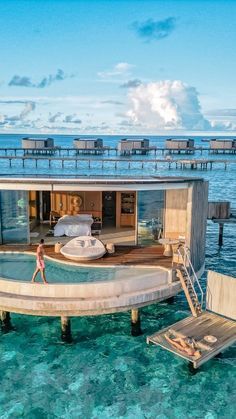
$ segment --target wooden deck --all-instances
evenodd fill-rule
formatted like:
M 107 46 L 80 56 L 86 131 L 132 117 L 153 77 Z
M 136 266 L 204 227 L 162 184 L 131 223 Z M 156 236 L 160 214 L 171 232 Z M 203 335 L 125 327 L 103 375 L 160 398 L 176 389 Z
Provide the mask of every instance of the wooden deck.
M 107 253 L 103 258 L 92 261 L 88 261 L 84 262 L 84 264 L 89 265 L 133 265 L 142 266 L 140 265 L 153 266 L 159 266 L 168 269 L 172 269 L 172 258 L 163 256 L 164 247 L 160 246 L 140 247 L 132 246 L 116 246 L 115 249 L 116 249 L 115 253 L 111 255 Z M 25 251 L 36 252 L 36 247 L 38 246 L 32 245 L 26 246 L 22 245 L 12 246 L 14 245 L 0 245 L 0 251 Z M 53 259 L 62 261 L 69 262 L 61 253 L 55 253 L 54 246 L 45 245 L 45 254 Z M 83 263 L 82 261 L 77 263 L 80 265 Z
M 225 318 L 211 312 L 204 312 L 197 318 L 191 316 L 168 327 L 159 332 L 147 337 L 147 343 L 152 343 L 161 347 L 193 363 L 194 368 L 197 368 L 232 344 L 236 341 L 236 322 Z M 183 337 L 181 338 L 190 337 L 195 339 L 196 345 L 202 353 L 201 357 L 197 360 L 180 351 L 174 347 L 166 340 L 165 335 L 167 332 L 176 337 Z M 204 337 L 208 335 L 216 336 L 217 342 L 213 343 L 206 342 Z

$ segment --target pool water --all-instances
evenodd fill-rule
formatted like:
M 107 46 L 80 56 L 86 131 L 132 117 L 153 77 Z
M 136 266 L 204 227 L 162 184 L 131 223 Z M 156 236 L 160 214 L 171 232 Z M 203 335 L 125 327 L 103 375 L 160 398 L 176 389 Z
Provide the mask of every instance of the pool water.
M 101 281 L 109 281 L 119 279 L 130 274 L 131 273 L 132 277 L 137 274 L 139 275 L 151 272 L 149 268 L 132 268 L 132 272 L 130 267 L 90 267 L 69 265 L 51 261 L 45 258 L 46 274 L 47 281 L 50 283 L 91 283 Z M 17 280 L 26 282 L 30 281 L 35 270 L 36 266 L 35 256 L 24 254 L 16 254 L 10 253 L 8 254 L 0 253 L 0 278 Z M 40 273 L 36 276 L 36 282 L 40 282 L 41 278 Z

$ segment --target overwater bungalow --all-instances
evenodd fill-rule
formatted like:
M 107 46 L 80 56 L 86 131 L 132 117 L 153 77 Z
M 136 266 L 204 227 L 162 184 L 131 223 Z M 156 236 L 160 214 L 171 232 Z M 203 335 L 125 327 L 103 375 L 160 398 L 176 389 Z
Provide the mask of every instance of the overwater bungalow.
M 52 138 L 40 138 L 24 137 L 26 138 L 22 138 L 22 148 L 24 149 L 24 153 L 27 154 L 31 154 L 29 153 L 36 154 L 40 153 L 46 154 L 44 153 L 50 154 L 53 152 L 54 146 L 54 139 Z
M 154 147 L 150 147 L 149 143 L 149 139 L 137 138 L 133 139 L 123 139 L 119 141 L 118 146 L 118 150 L 120 155 L 124 155 L 141 154 L 148 154 L 150 151 L 155 149 Z
M 73 178 L 41 177 L 10 178 L 0 178 L 0 201 L 1 211 L 0 230 L 1 252 L 7 252 L 8 258 L 16 257 L 15 253 L 10 255 L 12 251 L 20 253 L 34 252 L 39 239 L 44 238 L 46 245 L 46 256 L 49 265 L 53 260 L 59 266 L 56 282 L 52 282 L 46 287 L 42 284 L 33 285 L 27 282 L 0 279 L 0 310 L 29 314 L 61 317 L 63 328 L 69 316 L 93 315 L 132 310 L 132 323 L 138 324 L 137 310 L 140 307 L 172 297 L 182 289 L 176 274 L 175 264 L 179 263 L 181 256 L 178 252 L 178 245 L 183 242 L 186 253 L 197 278 L 204 272 L 206 227 L 208 204 L 208 183 L 201 178 L 169 177 L 126 178 L 122 177 Z M 107 248 L 107 253 L 97 261 L 83 262 L 71 262 L 60 253 L 60 248 L 75 236 L 81 236 L 82 231 L 82 236 L 97 237 Z M 93 283 L 78 281 L 81 266 L 86 267 L 88 276 L 91 268 L 98 269 L 97 280 Z M 74 283 L 66 283 L 62 286 L 64 271 L 59 271 L 62 263 L 64 267 L 73 264 L 73 269 L 80 268 L 75 273 Z M 88 247 L 84 238 L 76 243 L 82 249 Z M 8 278 L 18 279 L 16 271 L 11 269 Z
M 194 145 L 194 140 L 192 139 L 181 139 L 177 138 L 179 139 L 167 139 L 165 142 L 165 149 L 170 153 L 185 153 L 187 154 L 194 153 L 195 150 Z
M 210 142 L 210 147 L 209 151 L 212 153 L 236 153 L 236 139 L 226 138 L 217 138 L 215 139 L 211 139 Z
M 78 153 L 80 152 L 83 154 L 89 154 L 93 153 L 95 154 L 99 154 L 103 153 L 104 149 L 103 144 L 103 139 L 99 138 L 75 138 L 73 142 L 74 147 Z

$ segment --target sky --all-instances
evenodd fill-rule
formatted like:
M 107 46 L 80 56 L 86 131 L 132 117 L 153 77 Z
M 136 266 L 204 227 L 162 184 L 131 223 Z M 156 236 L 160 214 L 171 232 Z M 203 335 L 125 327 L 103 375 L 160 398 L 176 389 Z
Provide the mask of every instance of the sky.
M 236 94 L 235 89 L 236 47 L 236 0 L 174 0 L 0 0 L 0 133 L 18 133 L 105 134 L 148 134 L 152 135 L 171 134 L 202 134 L 233 135 L 236 127 Z

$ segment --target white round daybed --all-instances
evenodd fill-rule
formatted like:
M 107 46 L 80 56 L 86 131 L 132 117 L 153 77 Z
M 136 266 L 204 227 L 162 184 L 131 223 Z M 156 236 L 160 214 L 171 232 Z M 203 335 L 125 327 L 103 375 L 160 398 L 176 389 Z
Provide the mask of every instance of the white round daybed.
M 80 236 L 71 240 L 64 246 L 60 250 L 63 256 L 69 259 L 76 261 L 87 261 L 100 258 L 106 253 L 106 249 L 101 241 L 92 236 Z

